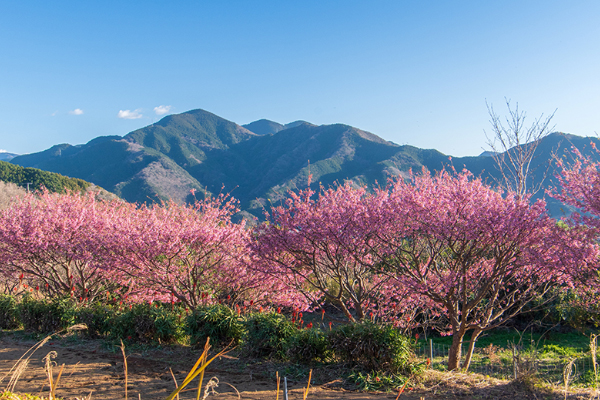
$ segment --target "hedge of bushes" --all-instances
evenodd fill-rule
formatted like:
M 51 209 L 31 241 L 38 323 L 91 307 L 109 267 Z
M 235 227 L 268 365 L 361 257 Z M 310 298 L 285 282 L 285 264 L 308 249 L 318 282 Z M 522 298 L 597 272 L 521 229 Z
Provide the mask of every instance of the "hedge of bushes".
M 239 347 L 243 355 L 256 358 L 266 358 L 303 364 L 341 362 L 351 367 L 369 371 L 385 371 L 395 373 L 413 373 L 419 369 L 412 352 L 413 341 L 391 327 L 378 325 L 368 322 L 344 325 L 333 329 L 322 329 L 309 323 L 305 328 L 278 312 L 253 312 L 241 315 L 226 305 L 210 305 L 191 310 L 163 303 L 125 305 L 121 304 L 77 304 L 71 298 L 37 299 L 26 296 L 20 301 L 9 295 L 0 295 L 0 329 L 13 329 L 22 327 L 26 330 L 45 334 L 59 331 L 77 323 L 85 323 L 89 328 L 81 334 L 91 338 L 121 339 L 133 343 L 188 343 L 193 346 L 202 346 L 209 336 L 214 347 L 223 347 L 231 343 Z

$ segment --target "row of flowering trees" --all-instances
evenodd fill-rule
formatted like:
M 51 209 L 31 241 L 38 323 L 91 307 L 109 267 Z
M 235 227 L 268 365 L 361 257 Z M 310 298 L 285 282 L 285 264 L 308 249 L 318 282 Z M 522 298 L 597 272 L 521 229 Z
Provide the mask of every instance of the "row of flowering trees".
M 250 298 L 258 300 L 264 298 L 273 290 L 272 300 L 282 305 L 301 306 L 305 300 L 270 277 L 247 268 L 250 258 L 247 248 L 251 233 L 244 225 L 231 223 L 231 215 L 237 211 L 232 200 L 227 201 L 223 196 L 189 205 L 180 205 L 170 202 L 152 207 L 121 202 L 98 202 L 93 195 L 55 194 L 45 193 L 30 194 L 19 199 L 0 214 L 0 263 L 3 275 L 12 280 L 28 281 L 29 285 L 52 295 L 70 295 L 83 301 L 92 301 L 99 296 L 116 295 L 135 301 L 163 301 L 181 302 L 190 308 L 224 299 L 232 303 Z
M 453 337 L 448 369 L 459 368 L 461 344 L 466 333 L 472 331 L 464 368 L 468 368 L 476 339 L 484 331 L 500 325 L 554 287 L 588 286 L 595 275 L 598 253 L 595 241 L 597 225 L 581 219 L 585 224 L 559 224 L 548 216 L 542 200 L 531 204 L 528 199 L 495 190 L 467 172 L 445 171 L 432 175 L 425 171 L 406 180 L 398 179 L 372 191 L 348 183 L 316 192 L 309 189 L 291 194 L 289 200 L 266 215 L 266 222 L 252 228 L 230 221 L 237 209 L 234 200 L 222 195 L 186 206 L 170 202 L 149 207 L 119 202 L 97 202 L 93 196 L 63 195 L 44 193 L 22 197 L 0 213 L 0 269 L 9 280 L 23 280 L 52 295 L 66 294 L 85 301 L 111 293 L 137 301 L 183 302 L 188 308 L 219 301 L 234 304 L 249 302 L 303 309 L 321 306 L 325 301 L 335 305 L 352 321 L 370 318 L 409 328 L 419 313 L 444 323 L 437 328 Z M 590 201 L 577 199 L 585 189 L 576 185 L 582 163 L 564 169 L 562 199 L 595 214 Z
M 543 200 L 530 205 L 529 198 L 518 198 L 515 194 L 495 191 L 466 171 L 459 173 L 442 172 L 433 176 L 425 172 L 408 180 L 396 180 L 391 186 L 369 194 L 363 189 L 354 189 L 350 184 L 322 191 L 315 200 L 310 189 L 292 196 L 285 205 L 274 209 L 269 223 L 260 227 L 254 244 L 260 265 L 259 270 L 282 276 L 297 287 L 308 284 L 314 296 L 318 293 L 338 304 L 351 320 L 350 308 L 359 319 L 370 306 L 377 314 L 397 319 L 407 311 L 421 309 L 443 318 L 447 325 L 443 331 L 454 336 L 449 356 L 449 369 L 459 368 L 461 344 L 466 333 L 472 331 L 464 368 L 468 367 L 475 342 L 482 332 L 506 322 L 534 299 L 541 297 L 556 285 L 572 286 L 593 273 L 596 264 L 597 250 L 589 229 L 574 226 L 566 229 L 548 216 Z

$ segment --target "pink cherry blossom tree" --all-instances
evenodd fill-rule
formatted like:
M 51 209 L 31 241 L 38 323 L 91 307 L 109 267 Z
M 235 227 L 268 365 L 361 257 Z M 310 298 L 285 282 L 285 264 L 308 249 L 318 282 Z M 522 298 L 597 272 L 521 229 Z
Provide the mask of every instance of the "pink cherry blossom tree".
M 190 307 L 213 303 L 220 300 L 231 303 L 247 300 L 255 302 L 264 299 L 270 289 L 274 289 L 267 276 L 248 269 L 248 257 L 247 244 L 249 233 L 243 222 L 239 224 L 231 222 L 231 217 L 237 210 L 235 200 L 221 195 L 190 205 L 183 205 L 170 202 L 152 206 L 143 206 L 128 205 L 121 207 L 112 219 L 112 230 L 104 237 L 104 247 L 112 259 L 111 268 L 124 276 L 123 284 L 131 288 L 129 298 L 141 300 L 179 301 Z
M 582 224 L 596 229 L 600 229 L 600 163 L 596 161 L 590 156 L 583 156 L 577 148 L 573 147 L 572 152 L 574 159 L 572 163 L 565 162 L 563 159 L 557 158 L 555 160 L 559 171 L 556 177 L 560 186 L 560 190 L 556 189 L 549 191 L 549 194 L 561 201 L 578 209 L 572 215 L 572 220 L 577 224 Z M 591 146 L 596 153 L 600 153 L 596 148 L 595 144 L 592 141 Z
M 581 236 L 586 235 L 589 242 L 597 244 L 600 236 L 600 162 L 596 161 L 600 153 L 592 140 L 590 154 L 585 156 L 575 147 L 571 147 L 571 163 L 566 158 L 555 157 L 558 172 L 556 176 L 560 187 L 546 191 L 549 195 L 576 209 L 568 218 L 563 218 L 564 222 L 568 224 L 570 230 L 579 231 Z M 575 308 L 584 310 L 591 316 L 598 315 L 598 298 L 600 298 L 600 275 L 597 267 L 580 276 L 579 283 L 575 289 L 576 296 L 570 298 L 569 302 Z
M 310 189 L 290 194 L 290 198 L 281 206 L 273 208 L 271 215 L 267 215 L 267 222 L 257 227 L 254 248 L 260 268 L 301 293 L 315 306 L 326 300 L 336 305 L 350 321 L 360 320 L 370 315 L 368 309 L 374 307 L 378 289 L 390 278 L 374 272 L 374 260 L 372 253 L 377 247 L 374 237 L 375 226 L 370 212 L 379 210 L 377 205 L 384 197 L 369 195 L 364 187 L 356 188 L 349 183 L 327 189 L 322 189 L 318 196 Z
M 377 218 L 379 247 L 377 251 L 379 261 L 401 287 L 408 288 L 430 303 L 433 311 L 442 313 L 449 320 L 448 333 L 453 336 L 448 362 L 449 371 L 458 369 L 461 356 L 461 344 L 466 333 L 471 331 L 471 338 L 463 368 L 468 369 L 476 340 L 482 332 L 498 326 L 520 312 L 526 304 L 541 296 L 556 284 L 570 284 L 574 272 L 588 267 L 597 254 L 595 247 L 579 237 L 577 231 L 563 229 L 547 215 L 544 202 L 539 201 L 531 205 L 527 196 L 517 197 L 513 192 L 503 193 L 495 191 L 466 171 L 459 173 L 441 172 L 432 176 L 425 169 L 420 176 L 413 175 L 409 181 L 397 179 L 388 191 L 389 195 L 380 210 L 381 215 Z
M 102 260 L 99 256 L 96 239 L 107 227 L 106 210 L 113 206 L 108 203 L 96 202 L 93 193 L 82 195 L 74 193 L 62 194 L 52 194 L 45 191 L 37 194 L 27 194 L 15 200 L 7 209 L 0 211 L 0 264 L 4 275 L 13 279 L 19 279 L 27 281 L 33 286 L 52 295 L 71 295 L 77 298 L 92 300 L 103 290 L 115 287 L 114 281 L 107 279 L 101 267 Z

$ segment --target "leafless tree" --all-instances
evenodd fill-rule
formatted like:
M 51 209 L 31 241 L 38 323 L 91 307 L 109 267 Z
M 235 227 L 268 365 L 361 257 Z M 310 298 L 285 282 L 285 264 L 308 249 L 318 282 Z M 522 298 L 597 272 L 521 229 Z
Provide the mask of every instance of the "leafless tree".
M 544 172 L 541 180 L 534 182 L 532 177 L 533 171 L 532 162 L 536 151 L 542 139 L 553 131 L 554 127 L 550 125 L 556 111 L 544 118 L 544 113 L 529 126 L 525 126 L 526 113 L 520 110 L 518 103 L 512 108 L 509 100 L 505 99 L 508 112 L 504 122 L 496 113 L 492 105 L 486 103 L 492 127 L 491 136 L 486 131 L 487 145 L 491 148 L 492 156 L 500 173 L 500 177 L 497 183 L 507 189 L 513 190 L 519 198 L 528 193 L 533 195 L 541 189 L 549 168 Z
M 7 208 L 11 203 L 19 197 L 24 195 L 27 192 L 22 188 L 13 183 L 9 183 L 0 181 L 0 210 Z

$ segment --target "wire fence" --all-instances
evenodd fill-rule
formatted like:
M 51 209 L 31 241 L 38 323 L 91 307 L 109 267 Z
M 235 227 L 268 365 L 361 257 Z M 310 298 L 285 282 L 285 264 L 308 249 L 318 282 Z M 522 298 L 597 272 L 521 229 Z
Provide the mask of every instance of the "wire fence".
M 477 373 L 501 379 L 514 379 L 526 375 L 535 375 L 554 385 L 564 385 L 565 376 L 569 380 L 569 384 L 574 384 L 584 386 L 593 386 L 600 371 L 600 366 L 596 360 L 596 370 L 591 354 L 575 358 L 570 358 L 566 356 L 558 357 L 546 357 L 534 348 L 530 348 L 525 350 L 516 346 L 512 349 L 504 349 L 493 346 L 479 348 L 475 347 L 469 368 L 470 372 Z M 424 360 L 429 359 L 431 363 L 430 368 L 441 370 L 446 370 L 450 345 L 434 343 L 430 340 L 416 348 L 416 355 Z M 461 364 L 465 359 L 466 343 L 461 350 L 462 357 Z M 570 373 L 567 367 L 571 364 Z

